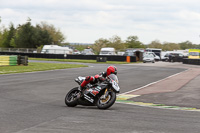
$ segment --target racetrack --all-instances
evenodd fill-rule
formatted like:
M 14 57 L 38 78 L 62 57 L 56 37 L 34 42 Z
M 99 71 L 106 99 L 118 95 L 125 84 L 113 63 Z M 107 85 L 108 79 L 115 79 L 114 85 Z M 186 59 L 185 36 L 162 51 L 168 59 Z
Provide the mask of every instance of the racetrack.
M 64 100 L 66 94 L 69 90 L 77 85 L 73 79 L 80 75 L 82 76 L 93 75 L 105 70 L 108 65 L 104 64 L 89 64 L 91 67 L 83 68 L 79 68 L 60 70 L 42 72 L 18 74 L 0 75 L 0 132 L 3 133 L 61 133 L 88 133 L 95 132 L 99 133 L 106 132 L 111 133 L 115 132 L 120 133 L 167 133 L 172 132 L 179 133 L 189 133 L 187 132 L 198 133 L 200 130 L 200 119 L 199 112 L 193 112 L 174 110 L 151 108 L 115 103 L 109 110 L 100 110 L 95 107 L 90 107 L 78 106 L 74 108 L 65 107 Z M 176 68 L 158 67 L 135 65 L 116 65 L 118 69 L 118 76 L 120 81 L 121 93 L 136 89 L 150 83 L 154 82 L 185 70 L 184 68 Z

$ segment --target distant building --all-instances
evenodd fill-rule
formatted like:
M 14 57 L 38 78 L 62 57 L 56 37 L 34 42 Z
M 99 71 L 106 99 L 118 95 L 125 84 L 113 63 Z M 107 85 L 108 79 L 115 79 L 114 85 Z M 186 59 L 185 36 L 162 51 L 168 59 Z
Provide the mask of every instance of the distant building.
M 133 48 L 128 48 L 130 49 L 126 49 L 124 56 L 136 56 L 136 60 L 138 61 L 142 61 L 143 59 L 143 54 L 145 50 L 141 48 L 142 49 L 137 48 L 139 49 L 135 48 L 137 49 Z

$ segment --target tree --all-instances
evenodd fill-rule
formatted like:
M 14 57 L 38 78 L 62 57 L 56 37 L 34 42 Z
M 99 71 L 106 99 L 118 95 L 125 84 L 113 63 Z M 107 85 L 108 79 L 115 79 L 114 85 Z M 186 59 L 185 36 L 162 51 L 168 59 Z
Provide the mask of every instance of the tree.
M 53 39 L 52 38 L 48 32 L 47 30 L 43 30 L 39 25 L 36 25 L 35 30 L 34 36 L 35 40 L 34 38 L 35 43 L 34 41 L 36 47 L 39 47 L 43 45 L 47 45 L 51 43 Z
M 180 48 L 179 44 L 166 42 L 163 44 L 163 49 L 161 50 L 170 51 L 181 49 Z
M 34 42 L 33 38 L 34 34 L 34 27 L 30 24 L 32 23 L 28 21 L 27 23 L 23 25 L 19 25 L 18 29 L 17 27 L 17 32 L 15 38 L 15 43 L 17 48 L 35 48 L 34 46 Z
M 15 40 L 14 43 L 16 47 L 21 48 L 36 48 L 41 46 L 42 45 L 46 45 L 51 43 L 52 41 L 52 39 L 50 35 L 47 30 L 42 29 L 39 25 L 36 25 L 36 27 L 32 26 L 30 20 L 28 22 L 22 25 L 21 25 L 17 28 L 17 32 L 15 36 Z M 13 41 L 12 42 L 13 44 Z
M 16 48 L 15 39 L 13 37 L 10 41 L 10 46 L 14 48 Z
M 64 35 L 63 34 L 60 30 L 55 28 L 54 25 L 46 23 L 47 22 L 40 22 L 42 23 L 38 24 L 42 29 L 48 31 L 48 34 L 49 32 L 51 39 L 52 37 L 52 42 L 55 44 L 62 45 L 62 43 L 65 39 Z
M 3 28 L 2 32 L 1 30 L 0 43 L 0 47 L 7 47 L 6 43 L 9 31 L 5 28 Z
M 85 49 L 91 47 L 88 45 L 84 45 L 76 44 L 74 45 L 70 45 L 73 47 L 77 50 L 82 51 Z
M 97 40 L 96 40 L 93 46 L 92 45 L 92 49 L 97 53 L 95 54 L 99 54 L 102 47 L 107 47 L 109 43 L 109 41 L 107 39 L 101 38 Z
M 184 41 L 186 42 L 179 43 L 180 48 L 183 50 L 192 48 L 196 47 L 189 41 Z
M 0 47 L 2 47 L 2 34 L 0 29 Z
M 108 42 L 107 47 L 112 47 L 119 51 L 120 50 L 124 50 L 125 49 L 125 45 L 124 44 L 119 36 L 113 36 L 113 37 L 109 39 L 109 44 Z
M 137 36 L 129 36 L 125 42 L 126 42 L 127 49 L 128 48 L 144 48 L 144 45 L 139 41 Z
M 9 30 L 6 29 L 4 32 L 4 40 L 2 42 L 2 46 L 8 48 L 14 47 L 12 46 L 13 44 L 11 46 L 11 41 L 14 37 L 16 30 L 14 27 L 15 26 L 11 23 L 9 27 Z
M 148 46 L 150 48 L 155 48 L 162 49 L 163 47 L 163 46 L 160 42 L 159 40 L 154 40 L 156 41 L 152 41 Z
M 0 29 L 0 47 L 12 48 L 35 48 L 50 44 L 53 42 L 53 39 L 50 34 L 48 30 L 44 29 L 39 24 L 35 26 L 32 26 L 30 17 L 28 18 L 26 23 L 21 25 L 17 25 L 19 26 L 15 29 L 13 24 L 11 23 L 8 29 L 3 27 L 3 28 Z M 55 34 L 56 37 L 55 38 L 61 35 L 59 30 L 56 30 L 52 25 L 48 27 L 52 28 L 56 33 Z M 61 37 L 60 39 L 62 40 Z
M 2 47 L 2 35 L 1 26 L 0 29 L 0 47 Z M 0 17 L 0 24 L 1 22 L 1 15 Z

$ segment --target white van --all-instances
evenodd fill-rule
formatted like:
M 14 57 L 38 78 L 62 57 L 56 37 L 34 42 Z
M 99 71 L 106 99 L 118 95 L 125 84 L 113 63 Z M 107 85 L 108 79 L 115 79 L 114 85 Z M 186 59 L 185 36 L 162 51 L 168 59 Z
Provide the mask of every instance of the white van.
M 115 50 L 114 48 L 110 47 L 104 47 L 106 48 L 101 48 L 99 56 L 100 55 L 116 55 Z
M 41 53 L 52 54 L 72 54 L 73 52 L 73 50 L 67 47 L 63 47 L 56 45 L 44 45 L 42 49 Z
M 143 57 L 147 55 L 153 55 L 155 60 L 158 61 L 160 61 L 160 57 L 153 52 L 144 52 L 143 55 Z

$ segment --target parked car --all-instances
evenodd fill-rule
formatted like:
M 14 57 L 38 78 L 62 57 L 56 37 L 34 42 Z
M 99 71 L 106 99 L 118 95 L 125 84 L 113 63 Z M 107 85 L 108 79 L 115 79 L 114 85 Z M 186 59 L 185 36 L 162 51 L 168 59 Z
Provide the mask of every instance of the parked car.
M 182 60 L 184 56 L 183 54 L 179 53 L 171 53 L 169 54 L 168 55 L 168 61 L 171 62 L 182 62 Z
M 92 49 L 90 48 L 86 48 L 88 49 L 84 49 L 81 53 L 83 55 L 94 55 L 94 53 Z
M 150 62 L 155 63 L 155 59 L 153 55 L 151 54 L 145 54 L 143 58 L 143 63 Z

